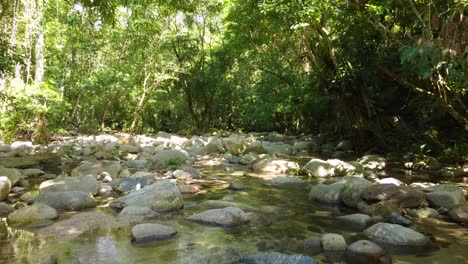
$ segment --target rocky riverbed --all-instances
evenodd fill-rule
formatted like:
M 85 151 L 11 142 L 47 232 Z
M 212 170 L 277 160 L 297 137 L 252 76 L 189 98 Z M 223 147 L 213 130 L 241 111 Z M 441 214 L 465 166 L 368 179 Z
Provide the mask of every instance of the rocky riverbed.
M 466 172 L 463 167 L 441 163 L 431 156 L 392 153 L 357 155 L 350 141 L 326 141 L 321 135 L 287 136 L 276 133 L 237 134 L 224 137 L 213 135 L 185 137 L 161 132 L 151 136 L 109 135 L 61 137 L 47 146 L 34 145 L 30 142 L 15 142 L 11 144 L 0 144 L 0 213 L 3 218 L 0 224 L 0 263 L 149 263 L 156 259 L 163 263 L 267 263 L 273 259 L 286 263 L 427 263 L 438 259 L 442 263 L 462 263 L 468 256 L 465 249 L 468 245 L 468 214 Z

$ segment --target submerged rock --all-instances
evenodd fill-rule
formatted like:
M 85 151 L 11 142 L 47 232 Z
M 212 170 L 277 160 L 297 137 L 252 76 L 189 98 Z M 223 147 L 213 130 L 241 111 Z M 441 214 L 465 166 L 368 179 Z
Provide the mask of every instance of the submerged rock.
M 427 246 L 430 242 L 429 238 L 420 233 L 409 228 L 407 228 L 397 224 L 378 223 L 364 230 L 364 234 L 372 240 L 376 242 L 390 245 L 395 246 L 407 246 L 422 247 Z
M 307 256 L 297 254 L 295 255 L 290 255 L 274 252 L 262 252 L 257 254 L 246 257 L 244 257 L 241 261 L 242 264 L 299 264 L 314 264 L 318 263 L 312 258 Z
M 38 233 L 44 236 L 48 237 L 52 237 L 58 240 L 69 240 L 73 239 L 82 234 L 86 232 L 95 230 L 103 228 L 116 228 L 124 225 L 127 223 L 121 223 L 114 217 L 101 212 L 85 212 L 72 216 L 71 218 L 59 221 L 52 224 L 39 230 Z
M 378 185 L 373 185 L 365 189 L 362 195 L 363 198 L 366 202 L 373 203 L 390 199 L 397 191 L 399 187 L 393 184 L 376 184 Z
M 148 207 L 156 211 L 165 211 L 176 210 L 182 208 L 184 204 L 182 196 L 179 190 L 175 184 L 168 181 L 160 181 L 153 184 L 146 186 L 139 190 L 132 192 L 125 196 L 119 198 L 110 204 L 110 206 L 118 209 L 122 208 L 126 206 L 137 206 Z
M 297 177 L 289 176 L 276 176 L 271 180 L 271 184 L 275 186 L 284 186 L 293 185 L 302 184 L 306 183 L 301 179 Z
M 147 216 L 155 214 L 154 210 L 153 212 L 149 207 L 131 206 L 130 206 L 123 208 L 121 212 L 118 215 L 118 217 L 131 216 Z
M 320 253 L 322 250 L 322 239 L 319 237 L 313 236 L 305 239 L 302 243 L 304 251 L 308 253 L 309 254 L 314 255 Z
M 392 260 L 390 256 L 386 254 L 386 253 L 381 247 L 374 243 L 370 241 L 366 240 L 359 240 L 350 245 L 347 249 L 347 259 L 348 263 L 353 264 L 391 264 Z
M 197 214 L 191 216 L 187 218 L 187 220 L 208 224 L 217 225 L 226 227 L 230 227 L 239 226 L 247 223 L 249 220 L 248 216 L 240 209 L 236 207 L 228 207 L 220 209 L 213 209 Z
M 154 223 L 156 224 L 139 224 L 134 226 L 131 231 L 132 237 L 132 241 L 137 243 L 142 242 L 148 242 L 156 240 L 162 240 L 170 238 L 176 235 L 177 231 L 171 227 Z
M 13 226 L 22 226 L 30 224 L 36 222 L 48 220 L 52 220 L 57 219 L 59 215 L 56 209 L 45 204 L 39 203 L 35 203 L 34 205 L 28 206 L 23 207 L 10 214 L 8 217 L 8 223 Z
M 95 199 L 89 194 L 84 192 L 78 191 L 60 191 L 58 192 L 52 192 L 42 193 L 33 200 L 37 203 L 43 203 L 48 205 L 60 211 L 73 211 L 96 207 L 97 203 Z
M 464 224 L 468 224 L 468 205 L 464 204 L 466 205 L 459 205 L 452 208 L 449 212 L 450 217 L 455 221 Z
M 342 182 L 337 182 L 329 185 L 323 184 L 321 183 L 314 186 L 312 186 L 311 190 L 308 195 L 309 199 L 314 200 L 320 202 L 332 204 L 338 203 L 342 202 L 340 196 L 342 191 L 344 187 L 344 183 Z
M 242 209 L 240 210 L 249 211 L 257 211 L 257 209 L 251 206 L 239 203 L 229 201 L 221 200 L 207 200 L 200 204 L 201 206 L 209 208 L 217 208 L 236 207 Z
M 355 214 L 347 215 L 337 217 L 337 218 L 339 221 L 351 226 L 351 227 L 360 229 L 364 229 L 369 223 L 371 219 L 371 217 L 367 215 L 358 213 Z

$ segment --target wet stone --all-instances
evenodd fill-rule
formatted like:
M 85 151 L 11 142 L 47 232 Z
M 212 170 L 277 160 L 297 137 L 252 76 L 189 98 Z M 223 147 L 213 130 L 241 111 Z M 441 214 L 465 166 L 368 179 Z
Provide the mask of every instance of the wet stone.
M 171 227 L 159 224 L 140 224 L 133 227 L 131 231 L 132 237 L 132 241 L 137 243 L 168 239 L 176 235 L 177 231 Z

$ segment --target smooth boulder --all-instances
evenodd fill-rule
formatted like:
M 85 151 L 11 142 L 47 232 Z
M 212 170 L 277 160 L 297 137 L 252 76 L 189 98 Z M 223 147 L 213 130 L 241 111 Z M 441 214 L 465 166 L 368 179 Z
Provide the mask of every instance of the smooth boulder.
M 352 177 L 347 180 L 341 193 L 340 197 L 342 202 L 346 205 L 350 207 L 357 208 L 358 203 L 362 201 L 362 195 L 366 188 L 367 188 L 373 184 L 371 182 L 367 180 L 362 178 Z
M 43 203 L 48 205 L 60 211 L 74 211 L 79 210 L 96 207 L 97 201 L 88 193 L 83 192 L 79 191 L 61 191 L 57 192 L 52 192 L 42 193 L 37 197 L 33 200 L 37 203 Z
M 381 243 L 393 246 L 401 246 L 422 247 L 427 246 L 430 242 L 429 238 L 418 232 L 406 227 L 396 224 L 382 223 L 378 223 L 364 230 L 364 234 L 372 240 L 378 243 Z
M 116 161 L 108 161 L 102 160 L 104 161 L 89 162 L 85 162 L 71 171 L 71 176 L 81 176 L 92 175 L 96 177 L 97 179 L 99 174 L 100 175 L 105 172 L 109 173 L 110 174 L 112 178 L 116 178 L 118 176 L 121 169 L 122 168 L 120 162 Z
M 332 184 L 328 185 L 322 183 L 312 186 L 311 190 L 308 195 L 309 199 L 324 203 L 333 204 L 340 203 L 341 201 L 340 195 L 344 187 L 344 183 L 342 182 L 337 182 Z
M 392 263 L 391 257 L 387 255 L 385 251 L 378 245 L 370 241 L 366 240 L 360 240 L 355 242 L 348 246 L 347 251 L 347 259 L 348 263 L 353 264 L 388 264 Z
M 59 217 L 58 211 L 54 208 L 45 204 L 40 203 L 36 203 L 30 206 L 26 206 L 19 209 L 8 215 L 8 221 L 9 225 L 16 226 L 22 226 L 41 221 L 53 220 Z
M 41 193 L 61 191 L 79 191 L 87 193 L 91 193 L 92 195 L 96 195 L 99 191 L 100 187 L 99 183 L 94 176 L 90 175 L 84 175 L 86 176 L 68 177 L 58 177 L 54 179 L 45 181 L 40 184 L 39 188 Z
M 188 220 L 205 224 L 216 225 L 227 227 L 231 227 L 238 226 L 248 223 L 249 219 L 246 213 L 245 213 L 240 209 L 236 207 L 228 207 L 220 209 L 213 209 L 197 214 L 191 216 L 186 219 Z
M 144 242 L 148 242 L 158 240 L 162 240 L 170 238 L 176 235 L 177 231 L 171 227 L 159 224 L 153 223 L 155 224 L 140 224 L 136 225 L 131 229 L 132 241 L 137 243 Z
M 444 185 L 438 185 L 434 186 L 424 189 L 427 193 L 427 199 L 432 207 L 437 208 L 445 208 L 449 210 L 458 205 L 462 205 L 466 203 L 464 194 L 462 190 L 456 186 L 449 184 Z
M 456 222 L 463 224 L 468 224 L 468 205 L 464 204 L 466 205 L 459 205 L 452 208 L 449 212 L 449 216 Z
M 184 206 L 184 202 L 181 194 L 177 186 L 169 181 L 160 181 L 144 187 L 141 189 L 132 192 L 125 196 L 118 198 L 109 205 L 114 208 L 120 209 L 127 206 L 135 206 L 148 207 L 155 211 L 167 211 L 180 209 Z
M 263 253 L 258 253 L 254 255 L 248 256 L 243 258 L 240 263 L 245 264 L 316 264 L 317 262 L 311 257 L 298 254 L 292 255 L 285 254 L 274 252 L 261 252 Z
M 6 200 L 11 190 L 11 183 L 9 179 L 5 176 L 0 176 L 0 201 L 2 201 Z
M 319 159 L 311 159 L 309 162 L 302 167 L 301 172 L 307 175 L 315 177 L 331 177 L 335 175 L 335 167 L 327 162 L 323 160 Z

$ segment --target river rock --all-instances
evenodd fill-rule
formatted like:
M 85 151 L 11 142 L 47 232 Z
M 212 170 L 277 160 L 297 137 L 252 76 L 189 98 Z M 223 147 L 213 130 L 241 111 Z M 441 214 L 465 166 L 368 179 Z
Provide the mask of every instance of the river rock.
M 305 183 L 304 180 L 301 179 L 297 177 L 289 176 L 276 176 L 271 180 L 271 184 L 274 186 L 285 186 L 294 185 L 303 184 Z
M 194 194 L 199 192 L 200 190 L 197 186 L 191 185 L 183 185 L 179 187 L 180 192 L 183 194 Z
M 23 207 L 10 214 L 8 217 L 8 221 L 9 225 L 14 226 L 22 226 L 37 222 L 56 219 L 59 215 L 56 209 L 45 204 L 39 203 L 35 203 L 34 205 L 28 206 Z
M 119 146 L 119 150 L 124 153 L 130 153 L 135 154 L 139 153 L 141 149 L 140 146 L 131 144 L 123 144 Z
M 296 162 L 280 159 L 269 157 L 267 157 L 259 160 L 252 165 L 254 171 L 257 172 L 266 172 L 279 174 L 286 173 L 292 173 L 298 170 L 299 170 L 299 166 Z
M 257 211 L 257 209 L 251 206 L 243 204 L 230 201 L 220 200 L 208 200 L 203 202 L 199 205 L 208 208 L 219 208 L 234 207 L 239 208 L 244 211 Z
M 0 201 L 3 201 L 7 199 L 9 194 L 11 190 L 11 183 L 8 177 L 4 176 L 0 176 Z
M 458 222 L 464 224 L 468 224 L 468 205 L 466 204 L 462 205 L 458 205 L 452 208 L 449 212 L 450 217 L 456 222 Z
M 341 160 L 337 159 L 328 159 L 327 162 L 335 168 L 334 172 L 336 176 L 349 176 L 360 177 L 364 177 L 364 169 L 362 165 L 360 163 L 356 162 L 345 162 Z
M 340 195 L 345 185 L 344 182 L 337 182 L 329 185 L 323 184 L 321 183 L 314 186 L 312 186 L 311 190 L 308 195 L 309 199 L 314 200 L 320 202 L 332 204 L 340 203 L 341 201 Z
M 53 192 L 58 191 L 79 191 L 95 195 L 99 192 L 100 184 L 93 175 L 84 175 L 86 176 L 66 177 L 58 177 L 54 179 L 45 181 L 40 184 L 39 188 L 41 193 Z
M 337 221 L 338 220 L 344 223 L 348 226 L 350 226 L 359 229 L 363 229 L 367 226 L 371 219 L 372 218 L 365 214 L 355 213 L 357 214 L 346 215 L 337 217 Z
M 353 264 L 391 264 L 392 262 L 391 257 L 387 255 L 385 251 L 381 247 L 374 243 L 370 241 L 366 240 L 359 240 L 350 245 L 347 249 L 347 259 L 348 263 Z
M 263 145 L 261 141 L 254 141 L 248 145 L 245 152 L 247 153 L 251 152 L 257 154 L 261 154 L 266 152 L 265 147 L 264 149 Z
M 37 203 L 43 203 L 48 205 L 60 211 L 73 211 L 96 207 L 97 203 L 95 199 L 88 193 L 79 191 L 59 191 L 55 192 L 50 192 L 42 193 L 33 200 Z
M 117 178 L 121 169 L 121 165 L 120 162 L 116 161 L 97 161 L 93 162 L 85 162 L 71 171 L 71 176 L 82 176 L 91 175 L 95 176 L 96 179 L 99 178 L 98 175 L 103 174 L 101 173 L 106 172 L 110 174 L 112 178 Z
M 27 177 L 36 177 L 41 176 L 46 174 L 45 172 L 39 169 L 29 168 L 31 169 L 26 169 L 22 170 L 22 174 L 26 176 Z
M 8 216 L 8 215 L 14 211 L 14 208 L 10 205 L 3 202 L 0 202 L 0 218 Z
M 139 224 L 134 226 L 131 230 L 132 237 L 132 241 L 137 243 L 142 242 L 148 242 L 158 240 L 162 240 L 170 238 L 176 235 L 177 231 L 171 227 L 159 224 L 154 223 L 152 224 Z
M 149 160 L 143 159 L 137 159 L 135 160 L 128 160 L 124 162 L 124 166 L 135 169 L 140 170 L 144 170 L 148 167 L 150 163 Z M 148 158 L 150 158 L 149 156 Z
M 227 152 L 228 152 L 233 155 L 241 155 L 245 152 L 246 148 L 246 142 L 245 137 L 236 135 L 232 135 L 230 136 L 222 139 L 223 145 Z
M 345 251 L 347 246 L 347 244 L 343 236 L 339 235 L 340 234 L 327 233 L 322 236 L 322 246 L 324 251 Z
M 316 264 L 317 262 L 311 257 L 298 254 L 294 255 L 290 255 L 274 252 L 261 252 L 263 253 L 258 253 L 254 255 L 248 256 L 243 258 L 240 263 L 243 264 L 274 264 L 272 263 L 279 264 Z
M 196 222 L 200 222 L 205 224 L 209 224 L 222 226 L 229 227 L 239 226 L 245 224 L 250 221 L 247 214 L 243 212 L 240 208 L 234 207 L 228 207 L 220 209 L 213 209 L 197 214 L 191 216 L 186 219 Z
M 120 181 L 118 187 L 117 185 L 117 190 L 121 192 L 126 192 L 139 189 L 150 184 L 154 183 L 155 179 L 151 176 L 134 177 L 134 176 L 127 177 L 123 177 Z
M 346 181 L 346 182 L 340 196 L 342 202 L 346 205 L 350 207 L 356 208 L 358 204 L 362 199 L 362 195 L 365 189 L 372 185 L 372 183 L 366 179 L 353 177 Z
M 234 182 L 231 182 L 227 188 L 231 190 L 246 190 L 250 188 L 250 187 L 243 184 L 243 183 L 236 181 L 232 181 Z
M 124 208 L 123 208 L 121 212 L 118 215 L 118 217 L 129 216 L 145 216 L 154 214 L 155 212 L 151 210 L 152 209 L 148 207 L 134 206 L 129 206 Z
M 75 215 L 70 218 L 63 220 L 58 221 L 46 227 L 42 228 L 38 231 L 39 234 L 46 237 L 50 237 L 54 238 L 58 240 L 71 240 L 75 238 L 84 233 L 103 228 L 117 228 L 127 224 L 127 223 L 120 222 L 114 217 L 101 212 L 83 212 Z
M 376 242 L 390 245 L 395 246 L 409 246 L 422 247 L 427 246 L 430 242 L 429 238 L 418 232 L 406 227 L 396 224 L 378 223 L 364 230 L 364 234 L 372 240 Z
M 10 181 L 11 186 L 13 186 L 17 183 L 22 179 L 24 178 L 24 177 L 18 169 L 11 168 L 7 168 L 2 166 L 0 166 L 0 176 L 6 176 Z
M 401 209 L 396 205 L 388 201 L 383 201 L 376 203 L 369 205 L 368 205 L 364 202 L 362 202 L 358 204 L 358 209 L 365 214 L 372 216 L 379 216 L 385 219 L 389 219 L 392 214 L 392 213 L 396 213 L 401 214 Z
M 304 251 L 308 253 L 309 254 L 314 255 L 320 253 L 322 250 L 322 241 L 321 237 L 313 236 L 305 239 L 302 243 Z
M 357 160 L 360 164 L 362 164 L 365 169 L 376 170 L 381 170 L 385 168 L 387 163 L 385 158 L 381 157 L 377 155 L 367 155 L 362 157 Z
M 463 191 L 459 187 L 452 185 L 449 184 L 445 185 L 438 185 L 424 189 L 424 191 L 427 191 L 427 198 L 432 207 L 437 208 L 445 208 L 449 210 L 458 205 L 462 205 L 466 203 Z
M 424 207 L 426 208 L 414 209 L 411 210 L 407 213 L 411 216 L 420 219 L 435 217 L 437 217 L 439 214 L 436 210 L 428 207 Z
M 157 154 L 152 157 L 153 164 L 152 168 L 155 169 L 164 169 L 168 167 L 169 166 L 179 166 L 185 164 L 186 162 L 189 158 L 188 154 L 186 151 L 182 150 L 170 149 L 172 150 L 164 150 Z
M 302 167 L 301 172 L 307 175 L 315 177 L 331 177 L 335 175 L 335 167 L 327 162 L 323 160 L 319 159 L 311 159 L 309 162 Z
M 223 144 L 221 140 L 217 138 L 212 138 L 206 145 L 202 147 L 195 151 L 196 154 L 201 155 L 206 155 L 218 153 L 224 153 L 225 151 Z
M 272 155 L 276 155 L 280 154 L 285 155 L 289 155 L 292 153 L 293 147 L 292 145 L 286 144 L 282 142 L 269 142 L 265 141 L 264 143 L 263 141 L 263 146 L 267 154 Z
M 369 203 L 373 203 L 390 199 L 397 191 L 399 187 L 393 184 L 378 184 L 376 185 L 372 185 L 365 189 L 362 195 L 363 199 L 367 202 Z
M 156 211 L 167 211 L 174 210 L 182 208 L 184 204 L 181 193 L 175 184 L 168 181 L 159 181 L 155 183 L 144 187 L 136 191 L 132 192 L 125 196 L 119 198 L 110 204 L 110 206 L 118 209 L 122 208 L 126 206 L 137 206 L 148 207 Z
M 401 208 L 417 208 L 422 206 L 425 202 L 426 197 L 425 193 L 421 190 L 420 189 L 409 186 L 399 186 L 397 190 L 392 196 L 389 200 L 391 202 L 397 205 Z

